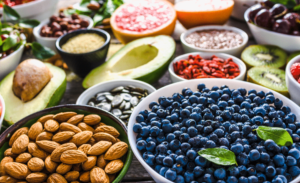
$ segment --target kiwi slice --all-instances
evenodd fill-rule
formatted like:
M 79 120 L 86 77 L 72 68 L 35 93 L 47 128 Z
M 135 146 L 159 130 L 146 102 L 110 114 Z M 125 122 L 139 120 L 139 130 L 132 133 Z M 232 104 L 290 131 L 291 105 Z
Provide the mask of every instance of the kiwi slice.
M 250 82 L 260 85 L 278 92 L 288 97 L 289 96 L 288 89 L 286 84 L 285 75 L 285 71 L 277 68 L 274 68 L 261 66 L 259 67 L 254 67 L 249 70 L 248 71 L 247 77 L 247 81 Z
M 287 59 L 287 63 L 295 57 L 299 55 L 300 55 L 300 51 L 296 51 L 298 52 L 295 52 L 289 55 Z
M 282 49 L 276 46 L 264 45 L 252 45 L 248 47 L 242 52 L 242 53 L 241 57 L 249 69 L 250 68 L 256 66 L 265 66 L 277 68 L 282 68 L 286 63 L 287 57 L 287 53 Z

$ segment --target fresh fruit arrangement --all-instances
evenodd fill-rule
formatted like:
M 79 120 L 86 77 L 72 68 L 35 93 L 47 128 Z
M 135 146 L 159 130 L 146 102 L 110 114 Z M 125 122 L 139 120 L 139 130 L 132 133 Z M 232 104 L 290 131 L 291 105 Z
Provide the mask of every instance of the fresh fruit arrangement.
M 40 182 L 54 182 L 65 183 L 74 181 L 77 182 L 108 183 L 113 181 L 122 169 L 124 164 L 121 158 L 128 152 L 128 145 L 118 139 L 119 133 L 116 129 L 101 122 L 101 116 L 94 114 L 84 115 L 73 112 L 62 112 L 60 113 L 47 115 L 40 118 L 30 128 L 24 127 L 17 130 L 11 137 L 8 143 L 10 147 L 4 153 L 4 157 L 0 164 L 1 181 L 10 180 L 11 182 L 26 181 L 31 183 Z
M 223 78 L 232 79 L 239 75 L 240 74 L 240 70 L 238 65 L 234 62 L 233 62 L 232 58 L 229 58 L 225 60 L 214 55 L 213 55 L 211 59 L 205 59 L 200 56 L 202 55 L 195 55 L 197 56 L 188 55 L 190 56 L 186 59 L 181 60 L 173 63 L 173 68 L 175 73 L 179 76 L 185 79 L 189 79 L 210 78 Z
M 36 0 L 1 0 L 0 3 L 0 7 L 4 7 L 2 6 L 5 5 L 12 7 L 14 6 L 23 4 L 28 3 Z
M 136 122 L 133 127 L 133 131 L 137 134 L 136 145 L 146 163 L 165 178 L 175 182 L 199 182 L 256 183 L 260 182 L 287 183 L 300 174 L 299 162 L 300 156 L 299 135 L 300 122 L 298 122 L 295 115 L 288 106 L 283 106 L 283 102 L 274 96 L 272 92 L 257 91 L 252 89 L 247 92 L 245 88 L 231 89 L 225 85 L 220 87 L 215 86 L 210 89 L 203 84 L 199 84 L 197 92 L 187 88 L 182 89 L 182 93 L 174 93 L 172 97 L 159 97 L 158 101 L 154 101 L 149 104 L 150 110 L 140 111 L 136 118 Z
M 291 73 L 295 80 L 300 84 L 300 63 L 294 63 L 291 67 Z

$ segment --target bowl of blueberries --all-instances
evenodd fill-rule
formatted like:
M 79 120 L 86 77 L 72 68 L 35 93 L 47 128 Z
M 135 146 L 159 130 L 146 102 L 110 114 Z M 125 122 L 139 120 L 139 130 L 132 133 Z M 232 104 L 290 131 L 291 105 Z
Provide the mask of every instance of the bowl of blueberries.
M 180 183 L 189 182 L 194 183 L 198 182 L 215 183 L 296 183 L 300 182 L 300 134 L 300 107 L 292 101 L 279 93 L 258 85 L 238 80 L 207 79 L 191 80 L 172 84 L 155 91 L 142 101 L 134 110 L 129 120 L 128 135 L 130 145 L 136 157 L 156 182 L 171 182 Z

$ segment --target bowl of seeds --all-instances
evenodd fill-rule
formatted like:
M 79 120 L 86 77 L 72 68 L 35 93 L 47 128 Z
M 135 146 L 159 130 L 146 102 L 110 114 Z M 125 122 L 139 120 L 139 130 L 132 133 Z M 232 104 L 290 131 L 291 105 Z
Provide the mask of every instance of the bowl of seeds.
M 152 86 L 144 82 L 136 80 L 128 80 L 114 80 L 101 83 L 89 88 L 81 94 L 77 100 L 76 104 L 83 105 L 87 105 L 95 107 L 102 109 L 111 113 L 123 121 L 127 125 L 130 116 L 135 106 L 146 97 L 151 93 L 157 90 Z

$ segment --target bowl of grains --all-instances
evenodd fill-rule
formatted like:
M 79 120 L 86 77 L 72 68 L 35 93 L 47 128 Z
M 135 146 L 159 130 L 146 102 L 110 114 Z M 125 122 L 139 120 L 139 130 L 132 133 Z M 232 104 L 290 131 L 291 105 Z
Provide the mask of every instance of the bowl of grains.
M 82 30 L 77 30 L 66 34 L 59 38 L 56 42 L 56 48 L 64 61 L 66 62 L 69 67 L 74 73 L 83 78 L 93 69 L 99 66 L 105 62 L 109 46 L 110 40 L 110 35 L 106 31 L 98 29 L 80 29 Z
M 215 25 L 213 26 L 202 26 L 190 29 L 183 33 L 181 35 L 180 39 L 185 53 L 198 52 L 224 53 L 232 55 L 239 57 L 242 51 L 245 47 L 248 41 L 248 35 L 242 30 L 234 27 L 228 26 L 221 26 Z

